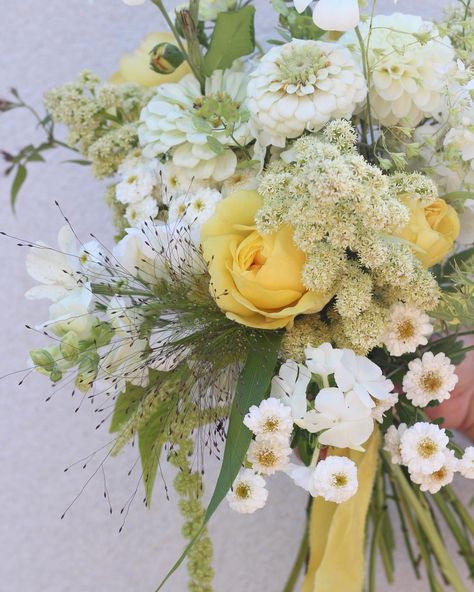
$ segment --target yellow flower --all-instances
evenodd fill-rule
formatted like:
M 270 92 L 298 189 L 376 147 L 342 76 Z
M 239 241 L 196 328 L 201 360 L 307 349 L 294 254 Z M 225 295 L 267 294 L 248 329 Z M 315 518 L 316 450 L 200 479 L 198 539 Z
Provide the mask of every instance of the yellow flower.
M 157 32 L 147 35 L 138 48 L 131 53 L 124 55 L 121 59 L 119 65 L 119 70 L 110 77 L 109 82 L 116 84 L 135 83 L 147 87 L 157 86 L 163 83 L 174 83 L 179 81 L 182 77 L 190 72 L 190 67 L 186 61 L 182 64 L 172 73 L 167 75 L 155 73 L 149 66 L 150 58 L 150 52 L 157 44 L 165 42 L 171 43 L 175 43 L 174 37 L 171 33 L 165 32 Z
M 333 295 L 307 290 L 301 280 L 302 269 L 305 263 L 305 254 L 293 243 L 293 232 L 290 226 L 282 226 L 276 233 L 265 235 L 258 234 L 255 224 L 255 215 L 263 204 L 263 198 L 255 191 L 237 191 L 218 203 L 213 217 L 202 226 L 201 241 L 204 256 L 207 262 L 211 279 L 211 292 L 219 307 L 226 312 L 227 317 L 246 326 L 273 330 L 292 325 L 296 315 L 320 312 Z
M 407 206 L 410 212 L 410 218 L 408 224 L 402 229 L 394 234 L 416 245 L 415 253 L 424 266 L 428 268 L 442 261 L 451 251 L 460 231 L 460 224 L 458 215 L 454 208 L 446 203 L 443 199 L 439 198 L 427 206 L 407 195 L 401 198 L 402 203 Z

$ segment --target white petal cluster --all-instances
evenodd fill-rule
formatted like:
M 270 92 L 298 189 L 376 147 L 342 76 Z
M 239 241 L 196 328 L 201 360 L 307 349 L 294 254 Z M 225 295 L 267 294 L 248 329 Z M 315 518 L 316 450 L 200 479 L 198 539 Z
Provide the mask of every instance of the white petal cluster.
M 244 425 L 259 439 L 277 440 L 287 444 L 291 436 L 293 428 L 293 422 L 290 408 L 282 403 L 279 399 L 271 397 L 265 400 L 258 406 L 252 406 L 244 419 Z
M 384 15 L 375 15 L 370 29 L 367 23 L 360 26 L 362 37 L 369 46 L 368 54 L 371 77 L 369 92 L 371 107 L 377 120 L 384 126 L 406 125 L 415 126 L 426 116 L 436 114 L 441 108 L 446 86 L 452 72 L 456 69 L 455 55 L 448 37 L 441 37 L 433 23 L 423 21 L 419 16 L 396 13 L 388 16 Z M 343 43 L 360 55 L 359 43 L 354 32 L 348 32 L 339 40 Z
M 169 199 L 168 223 L 171 227 L 175 227 L 184 224 L 190 227 L 196 235 L 196 240 L 198 241 L 201 227 L 214 213 L 216 204 L 222 199 L 222 195 L 219 191 L 209 188 L 199 188 L 194 191 L 172 197 Z
M 267 438 L 258 438 L 252 441 L 247 454 L 247 459 L 252 465 L 254 471 L 264 475 L 271 475 L 282 470 L 287 466 L 291 452 L 288 442 L 285 442 L 278 438 L 265 437 Z
M 216 71 L 206 81 L 204 95 L 201 91 L 198 81 L 190 74 L 177 83 L 163 84 L 158 87 L 155 95 L 142 111 L 139 137 L 144 155 L 150 158 L 160 155 L 167 155 L 178 169 L 183 169 L 184 173 L 199 180 L 208 179 L 221 182 L 235 173 L 238 158 L 232 149 L 238 144 L 246 145 L 250 139 L 245 106 L 247 75 L 239 70 Z M 234 117 L 230 130 L 226 125 L 227 121 L 226 117 Z
M 375 406 L 371 410 L 371 414 L 373 419 L 379 423 L 383 423 L 386 412 L 393 408 L 399 401 L 399 397 L 397 393 L 393 392 L 385 399 L 374 399 Z
M 211 20 L 215 20 L 220 12 L 225 12 L 231 10 L 236 4 L 236 0 L 200 0 L 199 5 L 199 20 L 207 21 Z
M 268 498 L 268 491 L 265 486 L 265 479 L 250 469 L 244 469 L 239 474 L 227 495 L 227 500 L 231 509 L 240 513 L 245 513 L 249 514 L 254 512 L 259 509 L 263 508 Z
M 470 446 L 465 449 L 464 454 L 461 460 L 459 461 L 458 468 L 461 474 L 466 478 L 470 479 L 474 479 L 474 447 Z
M 339 349 L 334 349 L 330 343 L 325 343 L 317 348 L 309 347 L 305 349 L 306 364 L 309 370 L 314 374 L 327 378 L 329 375 L 334 374 L 341 364 L 344 351 Z
M 394 356 L 400 356 L 407 353 L 413 353 L 420 345 L 427 345 L 429 336 L 433 333 L 433 327 L 430 322 L 428 315 L 412 305 L 399 302 L 391 306 L 389 322 L 386 333 L 384 337 L 384 342 L 390 354 Z
M 426 407 L 430 401 L 436 401 L 441 402 L 450 398 L 450 393 L 455 387 L 458 381 L 458 377 L 455 373 L 455 367 L 447 356 L 441 352 L 435 355 L 431 352 L 426 352 L 421 359 L 416 359 L 411 361 L 408 366 L 409 370 L 404 377 L 403 382 L 403 388 L 407 397 L 415 406 Z
M 410 471 L 410 477 L 413 482 L 420 485 L 420 490 L 435 494 L 443 487 L 453 481 L 454 475 L 459 466 L 453 450 L 446 450 L 444 454 L 444 459 L 442 464 L 436 471 L 427 474 L 422 472 Z
M 401 436 L 400 447 L 403 464 L 406 465 L 411 473 L 417 473 L 430 474 L 440 469 L 444 465 L 449 440 L 444 429 L 439 428 L 437 425 L 424 422 L 419 422 L 405 430 Z
M 404 423 L 400 423 L 398 427 L 392 424 L 388 429 L 385 435 L 383 449 L 389 453 L 393 464 L 402 464 L 401 445 L 401 438 L 408 426 Z
M 313 21 L 319 28 L 328 31 L 347 31 L 357 26 L 360 19 L 359 0 L 319 0 L 315 6 L 313 13 Z M 314 1 L 312 0 L 293 0 L 296 10 L 301 13 Z
M 361 70 L 347 49 L 337 44 L 317 41 L 296 39 L 281 46 L 274 47 L 264 56 L 251 74 L 248 87 L 249 107 L 252 117 L 252 122 L 262 144 L 284 147 L 287 138 L 296 138 L 306 130 L 317 131 L 332 119 L 351 117 L 358 103 L 364 101 L 366 94 L 366 84 Z

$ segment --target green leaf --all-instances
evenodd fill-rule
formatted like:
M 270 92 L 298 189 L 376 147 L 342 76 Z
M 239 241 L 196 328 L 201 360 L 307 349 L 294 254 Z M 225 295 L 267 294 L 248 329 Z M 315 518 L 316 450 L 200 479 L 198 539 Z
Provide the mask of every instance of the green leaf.
M 17 170 L 11 189 L 11 196 L 10 200 L 11 206 L 13 211 L 15 211 L 15 206 L 18 194 L 22 186 L 26 179 L 27 175 L 27 170 L 25 166 L 19 163 Z
M 143 428 L 138 432 L 139 440 L 139 449 L 142 467 L 143 479 L 146 495 L 147 507 L 150 507 L 153 487 L 161 454 L 162 447 L 168 435 L 168 428 L 172 413 L 170 413 L 172 402 L 168 401 L 163 401 L 159 403 L 157 410 Z
M 204 59 L 204 72 L 206 76 L 210 76 L 214 70 L 230 68 L 235 60 L 241 57 L 252 53 L 255 48 L 255 36 L 254 23 L 255 7 L 248 5 L 239 10 L 232 12 L 223 12 L 218 14 L 209 49 Z
M 474 257 L 474 246 L 457 253 L 449 258 L 446 262 L 443 267 L 443 274 L 448 275 L 454 272 L 459 265 L 466 262 L 472 257 Z
M 71 164 L 75 164 L 83 166 L 87 166 L 91 164 L 91 161 L 82 159 L 70 159 L 72 160 L 67 160 L 61 161 L 61 164 L 65 164 L 67 163 Z
M 259 405 L 267 393 L 275 370 L 282 337 L 282 333 L 274 331 L 263 331 L 256 333 L 249 349 L 244 367 L 239 377 L 230 414 L 225 448 L 221 468 L 214 491 L 206 512 L 202 525 L 194 537 L 186 547 L 178 560 L 168 573 L 155 592 L 161 590 L 166 582 L 179 567 L 205 528 L 210 519 L 230 489 L 241 467 L 250 444 L 252 435 L 242 422 L 244 417 L 252 405 Z
M 462 191 L 455 192 L 450 192 L 440 197 L 455 207 L 464 208 L 464 202 L 468 199 L 474 199 L 474 192 Z
M 120 393 L 116 401 L 109 431 L 113 433 L 120 431 L 121 427 L 126 423 L 136 410 L 145 393 L 144 389 L 139 386 L 135 386 L 127 382 L 125 391 Z
M 208 137 L 207 135 L 207 141 L 208 145 L 213 152 L 218 156 L 222 155 L 225 151 L 225 149 L 223 145 L 214 137 L 209 135 Z

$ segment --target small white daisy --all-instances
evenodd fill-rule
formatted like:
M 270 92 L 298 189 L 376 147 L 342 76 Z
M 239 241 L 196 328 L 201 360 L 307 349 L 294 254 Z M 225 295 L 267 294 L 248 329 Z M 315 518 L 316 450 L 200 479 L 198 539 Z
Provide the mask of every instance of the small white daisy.
M 382 423 L 384 419 L 384 414 L 397 404 L 399 398 L 398 393 L 394 392 L 386 399 L 374 399 L 375 405 L 371 410 L 372 418 L 379 423 Z
M 403 380 L 403 388 L 408 399 L 410 399 L 415 406 L 425 407 L 430 401 L 434 400 L 441 402 L 450 398 L 450 394 L 459 380 L 455 372 L 455 367 L 444 353 L 439 353 L 435 355 L 431 352 L 426 352 L 421 359 L 415 359 L 408 364 L 409 370 Z
M 252 513 L 259 509 L 263 508 L 268 498 L 268 491 L 265 487 L 265 480 L 260 476 L 256 474 L 251 469 L 244 469 L 238 475 L 226 497 L 231 509 L 240 513 Z
M 216 205 L 223 198 L 220 192 L 214 189 L 206 188 L 208 189 L 200 189 L 197 191 L 188 195 L 188 206 L 186 214 L 189 224 L 198 224 L 199 226 L 206 222 L 214 213 Z
M 168 219 L 168 224 L 172 227 L 185 223 L 187 223 L 187 217 L 186 217 L 189 205 L 188 196 L 184 194 L 172 196 L 169 202 Z
M 391 456 L 391 462 L 394 464 L 402 464 L 402 459 L 400 446 L 402 434 L 406 431 L 407 427 L 406 423 L 400 423 L 398 428 L 394 425 L 390 426 L 387 431 L 385 435 L 384 441 L 384 445 L 383 449 L 388 452 Z
M 138 228 L 151 219 L 157 218 L 158 210 L 158 205 L 156 201 L 153 197 L 148 197 L 141 201 L 130 203 L 126 209 L 125 216 L 127 220 L 132 228 Z
M 470 446 L 465 449 L 464 454 L 462 458 L 459 462 L 458 469 L 462 476 L 469 479 L 474 479 L 474 447 Z
M 428 343 L 428 338 L 433 332 L 433 326 L 430 324 L 428 315 L 412 305 L 401 303 L 395 303 L 390 310 L 390 319 L 388 328 L 384 337 L 384 342 L 390 354 L 394 356 L 400 356 L 406 353 L 411 353 L 415 352 L 417 347 Z
M 252 406 L 244 419 L 244 425 L 250 429 L 257 439 L 277 439 L 288 444 L 293 428 L 293 424 L 290 407 L 285 405 L 278 399 L 272 397 L 262 401 L 259 406 Z
M 278 471 L 282 470 L 287 467 L 289 461 L 289 457 L 292 451 L 288 444 L 277 440 L 261 439 L 252 441 L 247 454 L 248 461 L 252 463 L 254 471 L 266 475 L 271 475 Z
M 410 472 L 429 474 L 438 470 L 442 467 L 445 460 L 446 447 L 449 441 L 444 429 L 439 428 L 436 424 L 432 424 L 425 422 L 419 422 L 406 430 L 401 437 L 400 447 L 403 464 L 408 466 Z
M 346 457 L 330 456 L 317 464 L 316 468 L 313 475 L 313 482 L 315 493 L 328 501 L 339 503 L 346 501 L 356 493 L 358 487 L 357 472 L 357 468 L 354 462 Z
M 432 494 L 436 493 L 443 487 L 453 481 L 454 474 L 458 467 L 458 462 L 455 457 L 454 452 L 450 450 L 446 450 L 444 454 L 444 460 L 442 466 L 437 470 L 432 473 L 427 474 L 420 472 L 410 472 L 410 477 L 413 482 L 419 484 L 421 491 L 426 491 Z

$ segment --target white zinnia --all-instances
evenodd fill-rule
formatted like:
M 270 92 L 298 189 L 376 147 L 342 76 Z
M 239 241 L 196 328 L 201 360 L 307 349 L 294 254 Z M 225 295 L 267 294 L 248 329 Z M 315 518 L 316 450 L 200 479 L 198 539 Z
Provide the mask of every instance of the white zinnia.
M 293 419 L 295 422 L 302 419 L 305 415 L 307 410 L 307 388 L 311 379 L 311 372 L 304 364 L 297 364 L 294 360 L 289 360 L 280 367 L 279 374 L 272 379 L 270 396 L 280 399 L 286 405 L 290 407 Z
M 334 349 L 330 343 L 325 343 L 316 348 L 308 346 L 305 350 L 306 364 L 311 372 L 326 379 L 330 375 L 335 373 L 335 372 L 340 366 L 343 354 L 344 354 L 343 350 L 338 349 Z
M 268 498 L 268 491 L 265 487 L 265 481 L 261 476 L 257 475 L 251 469 L 244 469 L 238 475 L 226 497 L 231 509 L 240 513 L 252 513 L 259 509 L 263 508 Z
M 278 399 L 271 397 L 262 401 L 259 406 L 252 406 L 243 421 L 244 425 L 251 430 L 258 440 L 266 438 L 280 440 L 288 444 L 293 428 L 293 422 L 291 416 L 291 409 L 285 405 Z
M 198 179 L 212 179 L 216 181 L 223 181 L 235 173 L 237 162 L 237 158 L 231 147 L 239 145 L 246 145 L 250 139 L 245 106 L 247 75 L 243 72 L 231 70 L 224 71 L 219 70 L 214 72 L 210 78 L 206 79 L 204 96 L 194 75 L 187 75 L 177 83 L 166 83 L 157 87 L 155 95 L 141 113 L 141 125 L 139 129 L 139 138 L 145 156 L 152 158 L 158 155 L 170 155 L 174 164 L 183 169 L 186 175 Z M 236 117 L 236 121 L 227 122 L 225 118 L 227 113 Z
M 308 412 L 303 419 L 295 422 L 301 427 L 313 433 L 320 433 L 318 440 L 320 444 L 344 448 L 348 447 L 357 450 L 363 450 L 362 446 L 368 439 L 372 433 L 374 426 L 370 408 L 363 404 L 354 392 L 349 392 L 346 396 L 340 389 L 328 387 L 320 390 L 314 401 L 314 410 Z
M 440 402 L 450 398 L 450 393 L 455 387 L 458 381 L 458 377 L 455 373 L 455 367 L 447 356 L 441 352 L 435 355 L 431 352 L 426 352 L 421 359 L 412 360 L 408 365 L 409 370 L 403 378 L 403 388 L 407 397 L 415 406 L 426 407 L 430 401 L 434 400 Z
M 360 20 L 359 0 L 319 0 L 316 5 L 313 12 L 313 21 L 319 28 L 328 31 L 347 31 L 356 27 Z M 310 5 L 313 0 L 293 0 L 296 10 L 301 13 Z
M 361 70 L 347 49 L 337 44 L 318 41 L 295 39 L 289 43 L 275 47 L 266 53 L 250 76 L 248 88 L 249 106 L 252 117 L 252 122 L 262 144 L 284 147 L 287 138 L 296 138 L 306 130 L 317 131 L 332 119 L 351 117 L 357 104 L 364 100 L 366 93 L 366 84 Z
M 368 58 L 371 75 L 371 86 L 369 90 L 372 110 L 376 118 L 383 126 L 394 126 L 400 124 L 415 126 L 426 116 L 435 115 L 440 109 L 451 72 L 457 69 L 454 52 L 448 37 L 441 37 L 433 23 L 423 21 L 419 16 L 396 13 L 388 16 L 378 15 L 374 17 L 370 30 L 368 23 L 361 24 L 360 29 L 366 45 L 370 34 Z M 350 31 L 339 40 L 360 56 L 360 48 L 355 32 Z
M 357 355 L 351 350 L 345 349 L 340 366 L 335 370 L 335 380 L 338 387 L 346 393 L 353 391 L 359 398 L 362 403 L 370 408 L 376 406 L 372 398 L 384 400 L 390 397 L 394 387 L 392 381 L 385 378 L 380 367 L 366 357 Z
M 315 486 L 315 492 L 327 501 L 338 503 L 345 502 L 357 492 L 358 487 L 357 472 L 357 468 L 354 462 L 347 457 L 329 456 L 325 460 L 319 461 L 315 469 L 313 479 Z
M 379 423 L 383 423 L 385 413 L 394 407 L 397 403 L 399 399 L 398 393 L 394 392 L 386 399 L 374 399 L 375 407 L 372 408 L 371 411 L 372 418 Z
M 469 479 L 474 479 L 474 447 L 470 446 L 465 449 L 464 454 L 462 458 L 458 463 L 458 469 L 462 476 Z
M 394 464 L 402 464 L 401 447 L 400 449 L 401 442 L 401 438 L 408 426 L 404 423 L 400 423 L 397 429 L 396 425 L 391 425 L 388 429 L 385 435 L 383 449 L 389 453 L 391 457 L 391 462 Z
M 443 487 L 453 481 L 455 471 L 458 469 L 458 463 L 453 450 L 446 450 L 444 456 L 444 461 L 440 468 L 432 473 L 427 474 L 420 472 L 410 471 L 410 477 L 413 482 L 420 485 L 420 490 L 424 492 L 426 491 L 432 494 L 436 493 Z
M 390 313 L 390 317 L 388 327 L 384 337 L 384 342 L 390 354 L 394 356 L 400 356 L 407 353 L 411 353 L 415 352 L 418 346 L 428 344 L 428 337 L 433 333 L 433 326 L 430 324 L 428 315 L 412 305 L 399 302 L 391 306 Z
M 403 464 L 407 465 L 411 472 L 429 474 L 438 470 L 442 467 L 445 460 L 445 454 L 449 440 L 444 429 L 439 428 L 436 424 L 432 424 L 425 422 L 419 422 L 407 429 L 401 436 L 400 448 Z
M 277 438 L 270 439 L 266 438 L 253 440 L 248 450 L 247 457 L 248 461 L 252 463 L 254 471 L 266 475 L 271 475 L 278 471 L 283 470 L 288 464 L 290 455 L 292 451 L 287 442 L 283 442 Z

